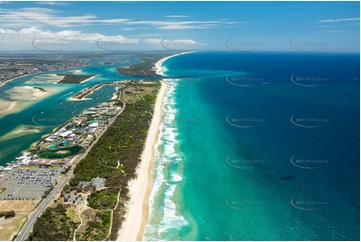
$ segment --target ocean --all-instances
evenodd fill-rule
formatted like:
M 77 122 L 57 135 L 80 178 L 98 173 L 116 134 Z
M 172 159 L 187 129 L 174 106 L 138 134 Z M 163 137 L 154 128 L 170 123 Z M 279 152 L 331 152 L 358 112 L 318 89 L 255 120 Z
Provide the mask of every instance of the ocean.
M 325 53 L 264 53 L 236 52 L 198 52 L 176 56 L 167 60 L 163 64 L 165 77 L 169 78 L 169 87 L 164 106 L 164 116 L 152 171 L 153 188 L 150 198 L 150 213 L 143 240 L 359 240 L 360 155 L 360 105 L 359 54 Z
M 169 81 L 169 87 L 164 106 L 164 116 L 152 171 L 153 188 L 150 198 L 150 214 L 143 240 L 359 240 L 360 153 L 359 54 L 302 53 L 198 52 L 173 57 L 164 62 L 165 74 Z M 67 99 L 84 88 L 108 81 L 130 79 L 116 72 L 117 67 L 139 62 L 138 59 L 127 56 L 119 56 L 113 60 L 111 65 L 104 65 L 102 60 L 93 60 L 85 67 L 39 74 L 16 79 L 0 87 L 1 99 L 9 99 L 7 91 L 14 87 L 31 86 L 46 88 L 61 86 L 50 82 L 58 79 L 55 74 L 62 73 L 97 74 L 94 79 L 78 85 L 62 84 L 59 92 L 16 113 L 0 118 L 0 166 L 10 162 L 33 143 L 87 108 L 108 100 L 115 92 L 115 87 L 105 86 L 92 94 L 91 99 L 82 101 L 71 101 Z

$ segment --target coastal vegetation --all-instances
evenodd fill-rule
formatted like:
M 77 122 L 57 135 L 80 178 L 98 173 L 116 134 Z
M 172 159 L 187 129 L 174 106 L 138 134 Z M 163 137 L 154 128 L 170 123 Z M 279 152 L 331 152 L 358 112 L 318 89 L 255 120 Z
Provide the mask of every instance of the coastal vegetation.
M 29 236 L 27 240 L 34 241 L 42 241 L 46 240 L 55 241 L 65 241 L 72 240 L 72 235 L 76 228 L 78 224 L 71 219 L 67 214 L 66 208 L 62 205 L 59 205 L 55 207 L 50 207 L 46 209 L 42 215 L 37 220 L 34 226 L 33 231 Z
M 133 83 L 127 86 L 122 92 L 122 100 L 125 104 L 125 108 L 93 146 L 85 158 L 79 161 L 74 169 L 74 176 L 70 181 L 68 186 L 64 187 L 65 190 L 77 191 L 87 197 L 87 204 L 88 208 L 79 216 L 84 216 L 83 223 L 77 231 L 75 236 L 77 240 L 104 240 L 106 239 L 115 240 L 125 215 L 125 204 L 129 199 L 128 182 L 136 176 L 136 170 L 141 160 L 141 154 L 143 150 L 149 127 L 152 119 L 154 106 L 161 83 L 157 82 L 149 82 L 147 83 Z M 65 210 L 69 207 L 64 207 L 59 201 L 56 208 L 48 208 L 37 222 L 33 229 L 31 240 L 73 240 L 76 223 L 67 216 Z M 106 178 L 105 188 L 98 190 L 84 191 L 82 183 L 89 182 L 94 178 Z M 50 232 L 46 229 L 48 225 L 46 221 L 51 221 L 55 223 Z M 62 224 L 57 222 L 62 219 L 68 221 Z M 55 239 L 55 234 L 59 234 L 59 238 Z M 59 219 L 52 217 L 59 216 Z
M 58 82 L 60 83 L 73 84 L 77 84 L 90 78 L 94 76 L 95 75 L 81 75 L 63 74 L 56 74 L 59 76 L 64 76 L 64 78 Z
M 100 241 L 107 237 L 109 232 L 111 216 L 111 212 L 107 210 L 96 210 L 88 209 L 84 214 L 84 231 L 80 231 L 76 235 L 76 240 L 83 241 Z
M 37 89 L 43 92 L 46 92 L 46 89 L 39 87 L 34 87 L 34 89 Z
M 153 67 L 158 60 L 168 55 L 169 54 L 161 54 L 157 53 L 159 54 L 154 54 L 140 55 L 139 58 L 140 58 L 142 62 L 137 64 L 129 65 L 131 66 L 118 68 L 117 69 L 118 72 L 124 75 L 132 76 L 145 77 L 149 77 L 149 76 L 153 77 L 157 77 L 161 80 L 161 76 L 157 75 L 155 69 L 154 71 Z

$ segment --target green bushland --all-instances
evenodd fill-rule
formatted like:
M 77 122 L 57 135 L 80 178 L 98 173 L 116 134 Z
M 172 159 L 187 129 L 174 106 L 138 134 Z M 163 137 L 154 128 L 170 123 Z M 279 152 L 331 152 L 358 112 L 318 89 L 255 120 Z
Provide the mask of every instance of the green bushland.
M 122 100 L 127 100 L 125 109 L 114 121 L 94 145 L 85 158 L 78 162 L 74 170 L 74 177 L 70 180 L 68 189 L 72 189 L 76 190 L 80 181 L 89 181 L 95 177 L 106 178 L 106 188 L 100 191 L 95 191 L 90 194 L 88 198 L 88 206 L 94 209 L 99 214 L 90 218 L 86 225 L 85 232 L 75 235 L 81 240 L 104 240 L 106 239 L 115 240 L 125 214 L 125 205 L 129 199 L 129 191 L 127 187 L 129 180 L 134 179 L 136 175 L 136 169 L 141 161 L 141 157 L 150 124 L 152 119 L 154 106 L 161 83 L 155 83 L 153 84 L 138 84 L 130 85 L 126 90 L 133 90 L 127 94 L 123 93 Z M 110 215 L 111 210 L 113 210 L 113 219 L 110 237 L 108 234 L 111 216 Z M 48 237 L 44 236 L 47 240 L 52 240 L 52 234 L 58 230 L 63 228 L 55 227 Z M 38 226 L 36 232 L 44 234 L 49 233 Z M 67 232 L 71 238 L 74 231 L 68 228 Z M 115 209 L 117 198 L 119 192 L 119 201 L 118 205 Z M 58 231 L 60 234 L 64 231 Z
M 86 228 L 84 233 L 77 233 L 77 240 L 86 241 L 100 241 L 105 239 L 108 235 L 110 225 L 111 213 L 110 211 L 106 210 L 102 211 L 97 211 L 94 216 L 93 220 L 87 222 Z
M 64 78 L 60 81 L 57 83 L 77 84 L 85 80 L 94 76 L 95 75 L 80 75 L 64 74 L 56 74 L 59 76 L 64 76 Z
M 73 234 L 79 223 L 75 223 L 71 218 L 67 216 L 65 207 L 61 205 L 56 206 L 58 207 L 52 208 L 50 207 L 45 210 L 43 214 L 39 217 L 34 225 L 32 233 L 29 235 L 28 240 L 33 241 L 66 241 L 73 240 Z
M 105 189 L 105 190 L 93 192 L 88 198 L 88 203 L 89 207 L 96 209 L 112 209 L 115 207 L 117 198 L 117 193 L 112 192 L 108 189 Z
M 157 75 L 154 69 L 153 68 L 156 62 L 160 59 L 166 56 L 170 55 L 170 53 L 155 53 L 151 54 L 141 55 L 137 56 L 143 61 L 141 63 L 130 65 L 132 66 L 126 67 L 117 68 L 117 71 L 121 74 L 129 76 L 149 77 L 150 76 L 159 78 L 160 81 L 161 77 L 162 76 Z

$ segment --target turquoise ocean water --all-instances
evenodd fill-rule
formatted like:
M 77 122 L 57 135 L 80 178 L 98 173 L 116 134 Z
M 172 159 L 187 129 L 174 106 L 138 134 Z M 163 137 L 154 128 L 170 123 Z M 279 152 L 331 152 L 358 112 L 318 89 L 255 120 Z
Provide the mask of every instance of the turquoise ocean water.
M 150 198 L 150 216 L 145 232 L 144 240 L 359 240 L 359 151 L 359 54 L 286 53 L 197 52 L 171 58 L 162 64 L 166 68 L 165 76 L 172 78 L 164 106 L 165 113 L 152 172 L 154 185 Z
M 337 54 L 198 52 L 168 59 L 164 64 L 167 70 L 164 74 L 171 79 L 164 107 L 165 114 L 152 172 L 154 184 L 150 200 L 150 216 L 145 232 L 144 240 L 359 240 L 359 172 L 360 166 L 359 149 L 359 55 L 349 54 Z M 58 85 L 41 82 L 52 78 L 51 73 L 75 73 L 100 75 L 90 81 L 77 85 L 62 85 L 62 91 L 33 105 L 20 112 L 0 119 L 0 137 L 4 137 L 20 127 L 39 130 L 31 133 L 0 141 L 0 166 L 11 161 L 34 142 L 85 109 L 109 99 L 115 91 L 114 87 L 106 86 L 92 94 L 91 100 L 79 101 L 70 101 L 66 99 L 86 87 L 112 80 L 130 79 L 117 73 L 116 67 L 135 63 L 140 60 L 126 56 L 113 59 L 113 65 L 104 65 L 98 60 L 91 61 L 88 67 L 47 73 L 20 78 L 0 87 L 1 98 L 7 99 L 7 90 L 17 86 L 53 87 Z
M 23 77 L 7 83 L 0 87 L 0 98 L 7 100 L 11 100 L 7 91 L 15 87 L 26 86 L 43 87 L 41 88 L 58 87 L 62 89 L 57 93 L 31 105 L 23 110 L 19 112 L 0 118 L 0 137 L 9 137 L 0 141 L 0 166 L 4 166 L 9 162 L 13 161 L 16 157 L 21 155 L 21 152 L 29 148 L 32 143 L 38 141 L 43 135 L 51 133 L 53 129 L 66 122 L 87 108 L 94 106 L 110 99 L 115 92 L 115 86 L 104 86 L 89 96 L 90 100 L 78 101 L 71 101 L 66 99 L 86 88 L 103 82 L 107 82 L 117 80 L 126 80 L 130 78 L 120 74 L 115 69 L 121 66 L 126 66 L 134 63 L 141 62 L 138 58 L 122 55 L 113 57 L 111 65 L 104 65 L 104 60 L 93 58 L 95 59 L 89 61 L 89 65 L 85 67 L 50 72 Z M 54 77 L 56 73 L 69 74 L 98 75 L 94 78 L 80 84 L 59 84 L 53 83 L 60 78 Z M 14 135 L 18 129 L 25 130 L 33 130 L 29 132 L 25 132 L 21 135 Z

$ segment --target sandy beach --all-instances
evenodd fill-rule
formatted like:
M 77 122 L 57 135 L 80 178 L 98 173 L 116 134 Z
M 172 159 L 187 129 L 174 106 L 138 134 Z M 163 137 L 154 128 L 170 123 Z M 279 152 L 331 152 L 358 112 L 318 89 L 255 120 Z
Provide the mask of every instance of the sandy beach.
M 94 78 L 99 76 L 101 75 L 93 75 L 93 76 L 87 79 L 84 79 L 86 80 L 79 82 L 82 83 L 83 83 L 93 79 Z
M 148 199 L 151 191 L 150 176 L 152 164 L 155 152 L 155 145 L 158 139 L 160 124 L 161 126 L 163 111 L 163 103 L 168 85 L 166 82 L 162 82 L 160 90 L 157 97 L 153 117 L 148 133 L 144 150 L 143 151 L 140 165 L 137 172 L 137 178 L 129 182 L 130 200 L 127 205 L 127 213 L 121 229 L 118 234 L 117 241 L 136 241 L 142 240 L 144 229 L 145 228 L 148 216 Z
M 181 55 L 196 52 L 194 51 L 187 51 L 189 52 L 184 52 L 180 53 L 165 57 L 166 58 L 163 58 L 157 62 L 156 63 L 154 69 L 157 75 L 162 75 L 163 77 L 165 70 L 166 72 L 166 68 L 163 66 L 162 65 L 164 62 L 170 58 Z
M 61 87 L 47 87 L 43 89 L 47 91 L 45 91 L 35 88 L 31 86 L 20 86 L 9 89 L 5 92 L 9 99 L 0 99 L 0 118 L 4 117 L 10 114 L 19 112 L 23 110 L 27 107 L 47 97 L 59 92 L 64 89 Z
M 117 241 L 138 241 L 142 240 L 145 227 L 147 223 L 149 214 L 149 198 L 152 189 L 151 178 L 150 179 L 152 165 L 155 155 L 155 146 L 157 142 L 160 131 L 160 127 L 163 119 L 163 104 L 168 86 L 167 81 L 161 81 L 162 85 L 158 94 L 156 102 L 153 116 L 146 141 L 145 147 L 143 151 L 140 165 L 137 172 L 137 178 L 129 182 L 128 186 L 130 193 L 130 200 L 127 205 L 127 213 L 121 227 L 120 232 L 119 230 Z M 166 70 L 162 65 L 168 58 L 192 52 L 185 52 L 163 58 L 156 63 L 154 69 L 158 75 L 163 75 Z
M 25 82 L 25 84 L 32 85 L 41 85 L 56 84 L 65 77 L 61 76 L 56 75 L 58 74 L 52 74 L 44 73 L 42 74 L 34 75 L 31 79 Z

